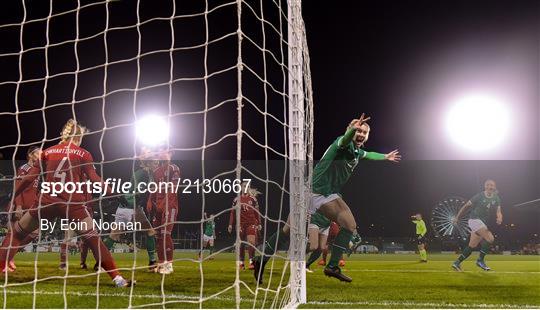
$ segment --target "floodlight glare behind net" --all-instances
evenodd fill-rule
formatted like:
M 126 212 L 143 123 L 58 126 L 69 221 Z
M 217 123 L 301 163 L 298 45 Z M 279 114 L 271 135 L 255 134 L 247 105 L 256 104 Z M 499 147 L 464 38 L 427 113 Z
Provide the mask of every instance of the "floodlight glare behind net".
M 468 225 L 468 216 L 461 216 L 457 223 L 453 222 L 462 206 L 466 203 L 465 199 L 455 196 L 451 196 L 439 201 L 434 207 L 431 214 L 431 224 L 436 236 L 439 237 L 467 237 L 470 232 Z

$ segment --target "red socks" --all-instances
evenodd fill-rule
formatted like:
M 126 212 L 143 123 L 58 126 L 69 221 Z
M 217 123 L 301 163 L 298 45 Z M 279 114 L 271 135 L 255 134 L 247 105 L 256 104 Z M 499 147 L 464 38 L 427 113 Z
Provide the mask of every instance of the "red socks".
M 114 260 L 111 254 L 105 245 L 99 237 L 96 232 L 97 231 L 93 230 L 80 235 L 81 238 L 86 245 L 91 249 L 94 256 L 96 262 L 101 262 L 101 266 L 105 269 L 111 278 L 114 279 L 118 275 L 120 275 L 119 271 L 118 271 Z

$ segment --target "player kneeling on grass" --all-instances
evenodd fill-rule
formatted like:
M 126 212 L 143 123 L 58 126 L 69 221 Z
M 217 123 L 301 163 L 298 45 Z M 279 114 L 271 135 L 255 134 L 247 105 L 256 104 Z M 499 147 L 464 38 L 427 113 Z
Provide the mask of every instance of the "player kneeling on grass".
M 494 237 L 492 233 L 486 225 L 489 215 L 489 211 L 493 208 L 497 208 L 497 217 L 496 222 L 498 225 L 502 224 L 503 218 L 501 207 L 501 201 L 497 191 L 495 181 L 491 180 L 487 180 L 484 185 L 484 191 L 477 194 L 473 197 L 460 209 L 453 222 L 456 224 L 459 219 L 468 209 L 472 208 L 469 215 L 468 224 L 471 230 L 470 240 L 468 245 L 462 252 L 462 253 L 452 265 L 453 269 L 457 271 L 461 271 L 461 262 L 468 258 L 474 249 L 480 244 L 480 253 L 476 263 L 477 266 L 486 271 L 491 269 L 485 264 L 484 257 L 489 252 L 490 246 L 494 241 Z
M 6 273 L 6 265 L 15 255 L 19 249 L 25 246 L 24 241 L 28 234 L 39 228 L 41 219 L 45 219 L 50 222 L 58 218 L 66 218 L 71 221 L 85 224 L 78 227 L 87 227 L 87 229 L 78 231 L 79 236 L 91 249 L 97 262 L 101 261 L 103 266 L 117 287 L 126 287 L 132 284 L 121 276 L 110 253 L 99 237 L 97 232 L 93 227 L 92 219 L 85 205 L 86 195 L 82 193 L 69 193 L 65 191 L 55 196 L 49 193 L 43 193 L 40 206 L 25 213 L 20 220 L 15 223 L 11 232 L 3 241 L 0 251 L 0 269 Z M 91 154 L 86 150 L 80 147 L 86 129 L 71 119 L 63 126 L 60 143 L 45 150 L 41 153 L 40 162 L 32 168 L 26 176 L 15 185 L 15 197 L 36 180 L 43 166 L 45 174 L 44 180 L 50 184 L 61 182 L 65 184 L 70 181 L 75 184 L 87 179 L 95 183 L 103 183 L 101 178 L 96 173 Z M 105 193 L 109 192 L 107 187 Z
M 212 214 L 208 218 L 206 213 L 205 211 L 204 216 L 204 221 L 205 219 L 204 227 L 203 236 L 202 234 L 203 242 L 203 248 L 208 248 L 209 250 L 209 255 L 212 255 L 214 251 L 215 231 L 215 226 L 214 215 Z M 199 253 L 199 259 L 203 258 L 202 257 L 202 249 Z
M 422 216 L 419 212 L 418 214 L 411 216 L 411 219 L 414 224 L 416 224 L 416 240 L 418 245 L 418 249 L 420 257 L 420 261 L 426 263 L 427 261 L 427 253 L 425 248 L 426 242 L 426 238 L 425 238 L 427 231 L 426 225 L 422 218 Z
M 152 225 L 157 232 L 157 249 L 159 262 L 157 271 L 161 274 L 169 274 L 173 272 L 173 260 L 174 246 L 171 234 L 175 224 L 178 213 L 179 205 L 178 197 L 174 187 L 175 187 L 180 177 L 180 170 L 178 166 L 171 163 L 171 151 L 162 149 L 159 153 L 159 163 L 156 169 L 153 170 L 152 175 L 153 181 L 157 184 L 168 184 L 167 188 L 160 185 L 159 191 L 150 194 L 147 205 L 147 212 L 153 220 Z
M 338 223 L 341 228 L 332 247 L 332 255 L 324 271 L 325 275 L 336 278 L 342 281 L 351 282 L 351 278 L 343 274 L 339 266 L 339 261 L 347 250 L 356 228 L 356 223 L 352 212 L 339 193 L 349 179 L 360 159 L 377 160 L 386 160 L 398 162 L 401 158 L 397 150 L 384 154 L 373 152 L 366 152 L 361 148 L 368 139 L 370 130 L 369 126 L 366 122 L 370 119 L 362 114 L 360 118 L 351 121 L 344 135 L 337 138 L 324 153 L 323 157 L 313 170 L 312 203 L 309 212 L 313 214 L 318 211 L 329 219 Z M 271 255 L 275 254 L 275 249 L 286 242 L 285 237 L 278 238 L 277 232 L 266 241 L 263 257 L 256 260 L 254 277 L 261 284 L 264 267 Z M 289 235 L 289 224 L 282 227 L 285 235 Z
M 249 260 L 249 269 L 252 270 L 254 268 L 253 261 L 257 239 L 258 232 L 262 229 L 258 202 L 257 197 L 260 193 L 257 189 L 250 187 L 248 182 L 243 182 L 241 185 L 241 192 L 240 196 L 235 197 L 233 201 L 233 208 L 231 209 L 229 221 L 228 232 L 232 233 L 234 222 L 235 224 L 236 211 L 239 206 L 240 211 L 240 221 L 239 225 L 240 229 L 240 237 L 241 241 L 238 262 L 240 269 L 244 269 L 245 249 L 247 241 Z

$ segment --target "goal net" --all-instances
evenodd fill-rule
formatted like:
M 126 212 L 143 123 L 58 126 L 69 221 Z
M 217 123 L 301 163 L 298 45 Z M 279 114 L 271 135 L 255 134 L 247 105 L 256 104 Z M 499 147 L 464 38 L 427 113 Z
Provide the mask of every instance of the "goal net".
M 104 179 L 131 180 L 141 161 L 141 146 L 158 143 L 173 155 L 171 162 L 180 168 L 178 216 L 174 216 L 172 234 L 174 252 L 173 273 L 148 273 L 147 228 L 119 233 L 110 250 L 124 278 L 137 281 L 136 287 L 114 288 L 105 272 L 91 270 L 95 259 L 88 253 L 88 270 L 79 269 L 80 238 L 65 235 L 58 227 L 50 231 L 43 230 L 15 256 L 16 271 L 4 270 L 0 296 L 4 308 L 63 307 L 135 308 L 154 307 L 252 307 L 263 308 L 294 307 L 306 301 L 305 263 L 306 222 L 312 168 L 313 108 L 308 52 L 300 0 L 206 1 L 94 0 L 46 1 L 19 0 L 5 4 L 10 14 L 0 19 L 0 64 L 0 93 L 3 99 L 0 111 L 2 174 L 2 236 L 7 236 L 13 228 L 12 216 L 17 213 L 13 191 L 18 169 L 26 162 L 28 150 L 33 147 L 45 149 L 59 143 L 61 130 L 69 118 L 89 128 L 80 145 L 92 155 L 97 173 Z M 266 238 L 283 227 L 288 216 L 291 222 L 290 247 L 279 249 L 267 266 L 264 284 L 257 284 L 246 258 L 244 271 L 239 263 L 242 251 L 250 255 L 260 255 Z M 260 220 L 252 241 L 242 228 L 242 204 L 232 202 L 242 194 L 234 190 L 235 181 L 248 179 L 257 196 Z M 93 220 L 116 222 L 120 219 L 118 197 L 93 196 Z M 211 248 L 205 235 L 210 217 L 215 223 L 214 244 Z M 112 237 L 111 228 L 96 230 L 103 240 Z M 60 252 L 66 253 L 67 267 L 59 270 Z

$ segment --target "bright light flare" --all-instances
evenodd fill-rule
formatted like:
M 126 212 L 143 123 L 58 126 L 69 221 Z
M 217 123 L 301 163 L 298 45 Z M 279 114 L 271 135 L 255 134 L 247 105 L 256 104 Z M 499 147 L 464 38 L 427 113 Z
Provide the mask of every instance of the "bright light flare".
M 471 151 L 485 151 L 490 150 L 501 144 L 505 139 L 508 133 L 509 125 L 509 115 L 504 105 L 494 97 L 482 95 L 471 95 L 463 98 L 456 102 L 447 115 L 446 124 L 447 131 L 451 139 L 457 144 Z
M 169 142 L 168 141 L 169 133 L 168 119 L 154 115 L 150 115 L 141 119 L 136 122 L 136 136 L 139 141 L 144 145 L 149 146 L 154 146 Z

